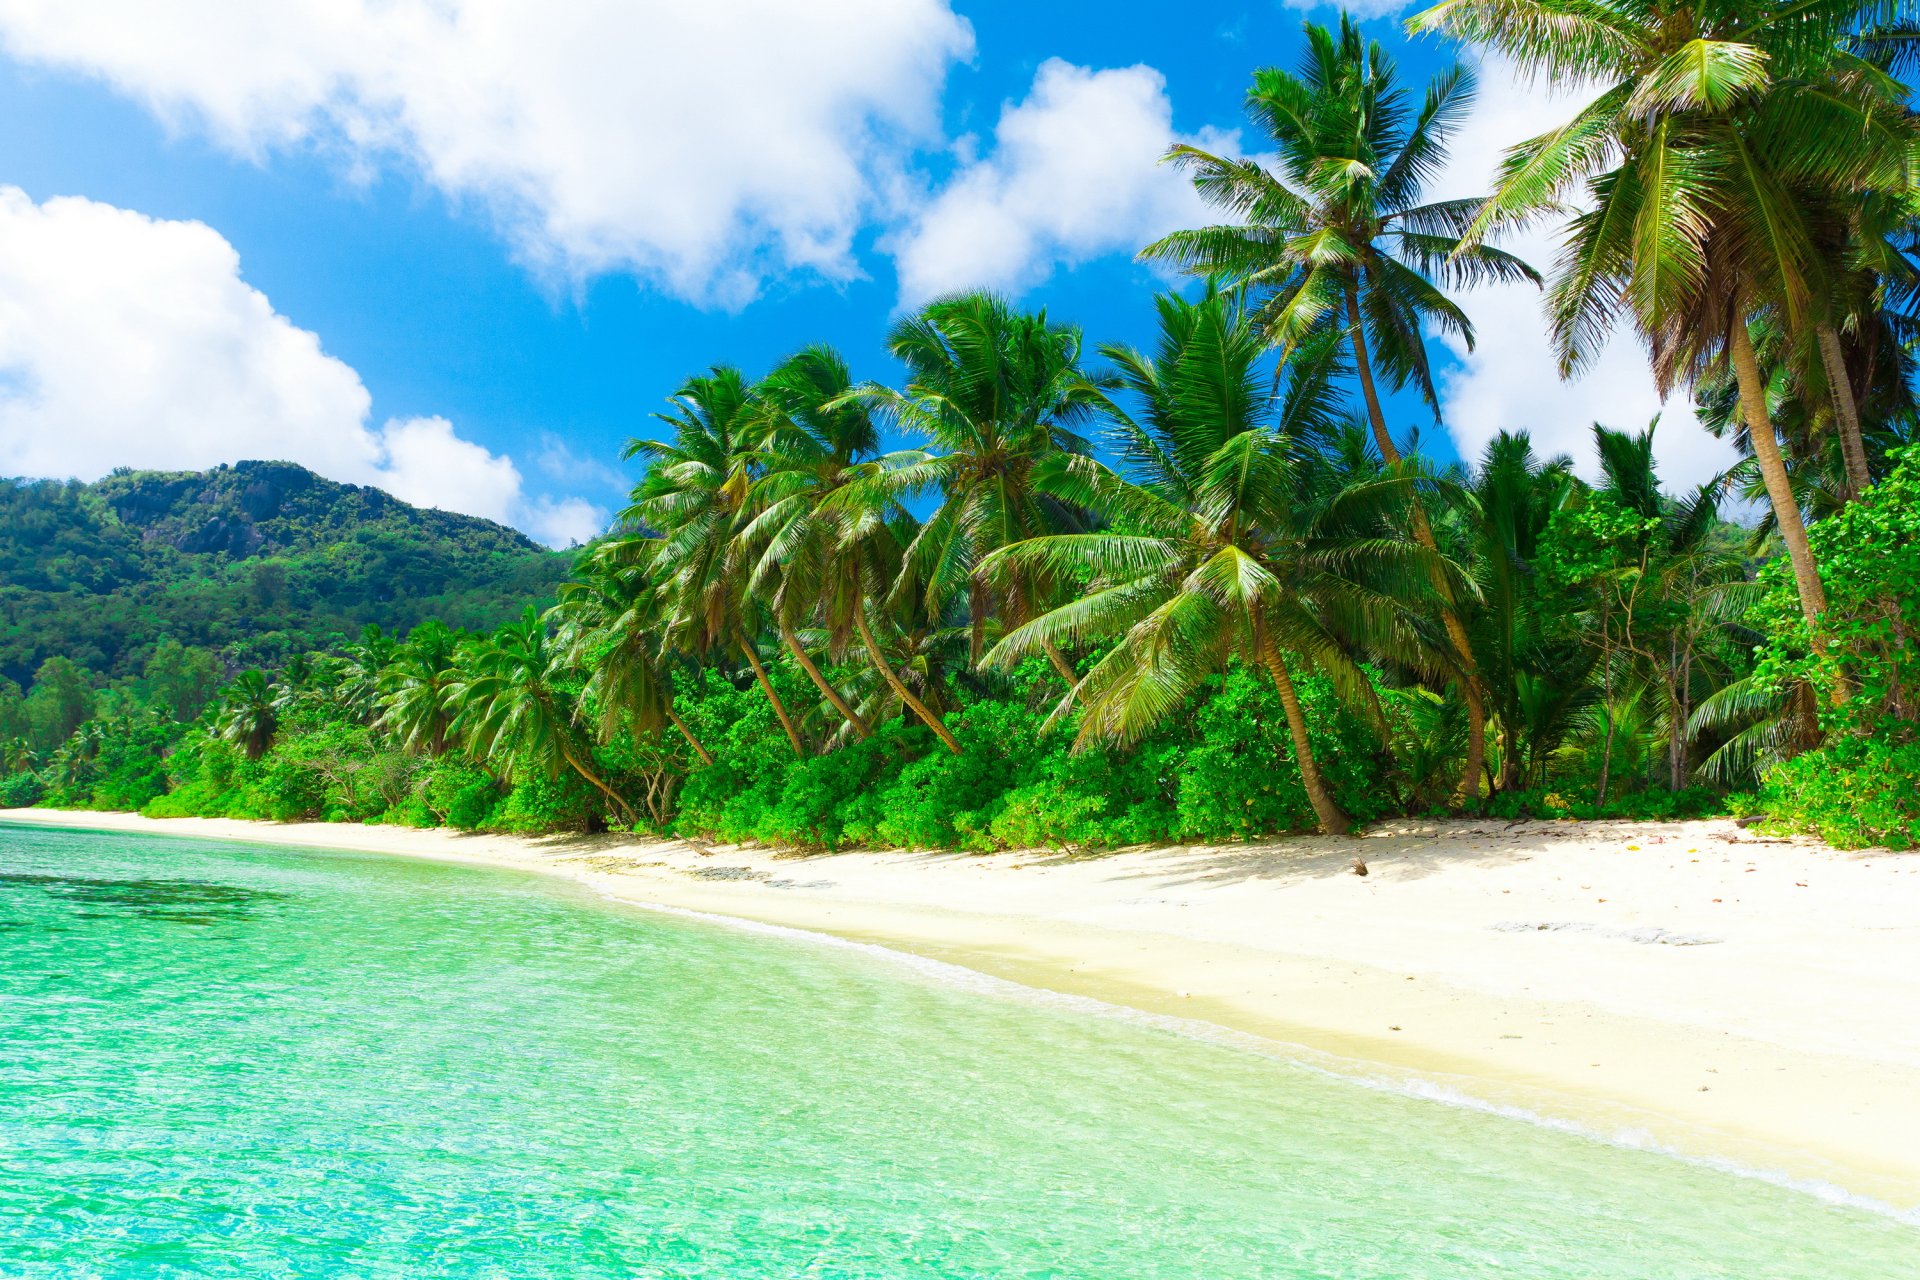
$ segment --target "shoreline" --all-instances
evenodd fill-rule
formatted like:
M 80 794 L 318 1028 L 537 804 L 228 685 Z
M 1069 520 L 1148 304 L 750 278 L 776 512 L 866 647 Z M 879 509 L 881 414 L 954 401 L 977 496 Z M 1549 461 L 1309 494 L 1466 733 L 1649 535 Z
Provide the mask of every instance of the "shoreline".
M 617 901 L 823 934 L 951 964 L 1019 984 L 1245 1034 L 1344 1075 L 1770 1176 L 1808 1189 L 1835 1188 L 1911 1218 L 1920 1210 L 1920 920 L 1920 855 L 1835 851 L 1813 841 L 1761 839 L 1724 820 L 1667 823 L 1443 821 L 1388 824 L 1360 839 L 1303 838 L 1261 845 L 1157 848 L 1102 855 L 851 853 L 799 856 L 618 835 L 525 837 L 323 823 L 286 824 L 36 809 L 0 811 L 0 822 L 365 852 L 488 865 L 566 878 Z M 1346 869 L 1361 847 L 1373 872 L 1362 879 Z

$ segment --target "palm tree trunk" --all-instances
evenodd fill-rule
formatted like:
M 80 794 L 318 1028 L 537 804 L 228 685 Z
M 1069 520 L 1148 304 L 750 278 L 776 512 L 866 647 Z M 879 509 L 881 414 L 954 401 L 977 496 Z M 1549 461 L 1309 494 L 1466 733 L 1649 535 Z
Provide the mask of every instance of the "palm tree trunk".
M 670 721 L 689 744 L 704 765 L 710 766 L 714 764 L 714 758 L 672 707 L 668 706 L 665 711 Z
M 1742 411 L 1747 423 L 1750 441 L 1771 501 L 1780 535 L 1787 548 L 1803 612 L 1814 633 L 1814 645 L 1824 651 L 1825 641 L 1818 633 L 1818 619 L 1827 607 L 1825 593 L 1774 428 L 1766 407 L 1765 390 L 1742 307 L 1737 305 L 1728 332 L 1728 351 L 1736 374 Z
M 1263 658 L 1275 683 L 1285 711 L 1296 759 L 1304 786 L 1322 832 L 1329 835 L 1344 835 L 1351 830 L 1352 822 L 1336 802 L 1328 789 L 1312 752 L 1305 719 L 1295 688 L 1283 660 L 1269 639 L 1263 645 Z
M 941 719 L 930 710 L 909 690 L 886 660 L 870 630 L 866 615 L 866 608 L 864 599 L 855 607 L 855 620 L 858 631 L 872 663 L 892 690 L 940 739 L 953 754 L 961 755 L 961 747 Z
M 771 703 L 797 757 L 806 755 L 801 739 L 784 703 L 773 686 L 753 646 L 744 633 L 739 632 L 738 643 L 745 654 L 763 691 Z
M 783 640 L 796 660 L 819 690 L 849 724 L 860 739 L 869 738 L 871 729 L 818 669 L 793 631 L 783 624 L 780 629 Z
M 1519 732 L 1508 729 L 1502 725 L 1502 755 L 1499 779 L 1499 789 L 1503 792 L 1519 791 L 1521 784 L 1521 760 Z
M 1079 677 L 1052 639 L 1043 642 L 1045 652 L 1056 673 L 1066 682 L 1075 699 L 1079 701 Z
M 1461 689 L 1468 716 L 1468 745 L 1461 773 L 1450 803 L 1456 809 L 1478 799 L 1485 752 L 1485 698 L 1471 644 L 1451 591 L 1438 564 L 1430 565 L 1430 578 L 1440 602 L 1442 618 L 1449 640 L 1461 663 Z M 1393 466 L 1402 458 L 1387 428 L 1372 373 L 1356 286 L 1347 291 L 1346 302 L 1356 373 L 1361 386 L 1375 443 L 1384 461 Z M 1438 556 L 1438 546 L 1423 506 L 1416 495 L 1411 500 L 1411 522 L 1416 541 L 1427 551 Z
M 639 817 L 635 812 L 616 791 L 580 760 L 570 745 L 562 741 L 560 748 L 563 759 L 580 776 L 604 794 L 616 807 L 630 825 L 637 823 Z
M 1857 404 L 1837 333 L 1830 324 L 1822 323 L 1817 327 L 1816 336 L 1834 400 L 1850 498 L 1857 498 L 1872 482 L 1865 451 Z

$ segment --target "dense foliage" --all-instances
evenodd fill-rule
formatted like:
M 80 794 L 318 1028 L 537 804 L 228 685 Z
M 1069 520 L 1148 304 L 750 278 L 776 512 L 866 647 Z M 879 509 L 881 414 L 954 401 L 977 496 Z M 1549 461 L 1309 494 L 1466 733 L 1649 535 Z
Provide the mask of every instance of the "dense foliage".
M 290 463 L 245 462 L 193 473 L 117 472 L 96 483 L 0 480 L 0 677 L 25 686 L 48 658 L 63 656 L 105 679 L 137 676 L 163 638 L 216 653 L 227 666 L 274 665 L 372 621 L 403 628 L 433 616 L 463 626 L 492 626 L 531 598 L 550 597 L 570 558 L 543 550 L 515 531 L 478 518 L 410 506 L 376 489 L 334 483 Z
M 1088 346 L 1079 330 L 982 292 L 942 299 L 901 320 L 887 340 L 902 385 L 855 384 L 835 351 L 810 346 L 759 378 L 719 365 L 680 386 L 658 436 L 629 446 L 647 468 L 614 535 L 577 556 L 551 607 L 475 632 L 476 562 L 532 574 L 540 560 L 464 526 L 399 529 L 369 496 L 260 499 L 259 477 L 219 488 L 211 521 L 175 509 L 196 479 L 123 477 L 99 487 L 16 487 L 8 500 L 45 513 L 9 554 L 53 578 L 6 591 L 111 599 L 140 556 L 213 556 L 181 598 L 248 590 L 255 622 L 220 636 L 191 608 L 91 662 L 103 624 L 76 618 L 72 645 L 17 648 L 0 701 L 0 801 L 520 831 L 617 827 L 799 847 L 990 848 L 1241 839 L 1413 813 L 1688 816 L 1733 805 L 1849 843 L 1920 840 L 1914 629 L 1920 622 L 1920 468 L 1908 352 L 1918 288 L 1908 171 L 1920 134 L 1895 71 L 1913 43 L 1866 8 L 1447 0 L 1414 22 L 1489 45 L 1537 72 L 1602 82 L 1573 122 L 1511 149 L 1487 199 L 1428 201 L 1423 194 L 1472 95 L 1466 69 L 1444 70 L 1417 103 L 1351 23 L 1309 30 L 1300 72 L 1259 71 L 1247 103 L 1272 164 L 1175 148 L 1220 223 L 1171 235 L 1144 250 L 1205 280 L 1159 299 L 1153 347 Z M 1733 473 L 1685 494 L 1662 488 L 1654 433 L 1593 427 L 1599 470 L 1590 481 L 1513 429 L 1459 468 L 1436 469 L 1389 429 L 1380 389 L 1410 387 L 1438 410 L 1426 335 L 1477 338 L 1448 288 L 1541 276 L 1487 239 L 1569 202 L 1582 206 L 1547 289 L 1548 323 L 1568 370 L 1586 360 L 1616 318 L 1631 321 L 1664 384 L 1696 389 L 1703 419 L 1750 455 Z M 317 617 L 368 616 L 376 602 L 403 625 L 320 647 L 291 639 Z M 1722 519 L 1730 492 L 1765 505 L 1751 532 Z M 259 664 L 229 678 L 205 644 Z

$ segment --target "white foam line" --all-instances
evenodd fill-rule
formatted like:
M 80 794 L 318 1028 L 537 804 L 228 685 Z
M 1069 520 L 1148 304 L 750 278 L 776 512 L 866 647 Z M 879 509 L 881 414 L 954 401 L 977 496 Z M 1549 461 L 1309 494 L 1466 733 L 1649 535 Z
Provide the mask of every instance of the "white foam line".
M 1652 1154 L 1732 1176 L 1758 1181 L 1839 1207 L 1866 1212 L 1920 1228 L 1920 1206 L 1905 1209 L 1819 1179 L 1751 1166 L 1727 1158 L 1686 1153 L 1641 1130 L 1623 1129 L 1609 1132 L 1586 1124 L 1483 1098 L 1434 1078 L 1410 1073 L 1397 1076 L 1379 1075 L 1378 1064 L 1343 1057 L 1306 1046 L 1245 1033 L 1202 1020 L 1141 1010 L 1090 997 L 1035 987 L 896 948 L 845 938 L 829 933 L 634 899 L 595 887 L 597 893 L 625 905 L 738 930 L 862 954 L 914 972 L 943 985 L 976 993 L 1119 1020 L 1234 1049 L 1360 1087 L 1525 1123 L 1616 1148 Z

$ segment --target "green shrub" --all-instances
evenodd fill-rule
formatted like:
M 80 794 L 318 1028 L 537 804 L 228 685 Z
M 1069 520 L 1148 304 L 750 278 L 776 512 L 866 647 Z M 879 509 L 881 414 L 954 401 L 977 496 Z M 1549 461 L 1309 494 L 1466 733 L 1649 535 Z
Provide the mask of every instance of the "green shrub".
M 1920 845 L 1920 741 L 1895 741 L 1891 733 L 1868 737 L 1836 737 L 1825 746 L 1768 769 L 1754 803 L 1776 828 L 1813 833 L 1839 848 L 1882 846 L 1904 850 Z
M 29 807 L 40 803 L 46 789 L 39 776 L 31 772 L 21 772 L 0 778 L 0 807 Z

